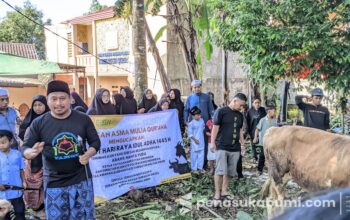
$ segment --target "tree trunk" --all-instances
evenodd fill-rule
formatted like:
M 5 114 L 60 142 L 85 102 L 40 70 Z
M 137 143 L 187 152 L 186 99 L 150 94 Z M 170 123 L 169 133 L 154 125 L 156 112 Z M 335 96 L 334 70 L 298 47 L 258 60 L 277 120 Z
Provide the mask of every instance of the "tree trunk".
M 192 16 L 190 12 L 188 12 L 187 24 L 189 31 L 189 36 L 186 36 L 185 31 L 184 25 L 185 21 L 182 18 L 183 15 L 181 14 L 177 5 L 178 1 L 174 0 L 170 0 L 168 3 L 168 11 L 170 15 L 169 23 L 172 24 L 173 30 L 180 42 L 180 45 L 183 55 L 186 66 L 186 70 L 189 76 L 191 81 L 198 78 L 198 72 L 195 49 L 196 49 L 195 43 L 196 37 L 196 33 L 192 21 Z M 188 43 L 187 38 L 189 41 Z
M 286 122 L 287 116 L 287 109 L 288 97 L 288 93 L 290 85 L 290 82 L 286 81 L 288 80 L 283 80 L 282 85 L 280 99 L 280 118 L 281 122 Z
M 148 88 L 147 66 L 146 45 L 146 34 L 144 10 L 144 0 L 132 0 L 132 6 L 133 4 L 132 13 L 132 35 L 134 63 L 135 79 L 135 97 L 137 101 L 142 97 L 144 90 Z
M 227 60 L 228 54 L 223 48 L 222 53 L 222 82 L 223 98 L 223 102 L 224 106 L 227 106 L 229 102 L 228 97 L 229 99 L 229 92 L 227 80 Z
M 166 72 L 157 47 L 155 42 L 148 25 L 147 21 L 146 20 L 145 25 L 146 25 L 147 37 L 150 47 L 150 49 L 151 51 L 157 66 L 157 70 L 159 71 L 160 76 L 163 89 L 164 92 L 170 91 L 171 87 L 169 80 L 168 80 Z

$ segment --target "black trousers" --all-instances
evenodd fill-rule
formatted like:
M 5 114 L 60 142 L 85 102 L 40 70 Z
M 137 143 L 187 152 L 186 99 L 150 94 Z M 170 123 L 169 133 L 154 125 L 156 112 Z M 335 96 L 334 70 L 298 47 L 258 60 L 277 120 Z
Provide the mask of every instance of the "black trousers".
M 243 174 L 242 158 L 242 156 L 241 154 L 237 163 L 237 169 L 236 169 L 238 176 L 238 178 L 242 178 L 244 177 Z
M 255 144 L 251 141 L 251 143 L 253 158 L 256 160 L 258 160 L 257 145 Z
M 18 197 L 20 198 L 13 199 L 9 199 L 9 200 L 14 208 L 15 216 L 15 220 L 25 220 L 25 205 L 22 197 Z M 11 220 L 11 213 L 9 213 L 5 216 L 5 220 Z
M 265 163 L 264 149 L 263 146 L 256 146 L 260 149 L 258 161 L 258 170 L 259 172 L 263 172 L 264 167 Z
M 208 147 L 208 135 L 207 137 L 206 132 L 204 129 L 204 140 L 205 144 L 204 149 L 204 164 L 203 169 L 207 169 L 207 163 L 208 159 L 207 161 Z

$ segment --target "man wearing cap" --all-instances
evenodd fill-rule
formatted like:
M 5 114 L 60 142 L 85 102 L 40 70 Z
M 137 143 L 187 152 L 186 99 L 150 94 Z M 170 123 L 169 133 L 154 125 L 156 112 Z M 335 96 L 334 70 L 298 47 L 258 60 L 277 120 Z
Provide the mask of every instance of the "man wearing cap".
M 326 130 L 330 128 L 330 115 L 329 111 L 327 107 L 321 105 L 321 102 L 324 96 L 322 89 L 318 88 L 316 88 L 311 91 L 311 97 L 303 95 L 297 95 L 295 98 L 296 103 L 299 108 L 299 109 L 303 111 L 304 121 L 304 126 L 324 130 Z M 307 103 L 303 102 L 303 98 L 310 99 L 311 99 L 311 103 Z
M 201 92 L 201 81 L 199 80 L 193 80 L 191 84 L 192 91 L 192 95 L 190 95 L 187 99 L 186 104 L 184 110 L 184 121 L 188 126 L 188 123 L 192 120 L 192 116 L 190 114 L 190 110 L 195 106 L 197 106 L 201 111 L 201 115 L 204 122 L 206 124 L 208 120 L 212 118 L 214 114 L 214 109 L 210 96 L 206 94 Z M 208 142 L 206 134 L 205 136 L 205 131 L 203 131 L 204 133 L 205 146 L 204 151 L 205 158 L 204 163 L 205 168 L 207 163 L 207 158 L 206 156 L 208 152 Z
M 14 137 L 13 141 L 11 145 L 11 148 L 16 149 L 18 149 L 19 138 L 18 137 L 16 126 L 18 118 L 18 117 L 17 113 L 15 109 L 11 107 L 9 107 L 9 94 L 8 90 L 4 88 L 0 88 L 0 129 L 3 129 L 12 131 Z
M 71 99 L 68 84 L 62 81 L 54 80 L 49 83 L 47 88 L 48 104 L 51 111 L 44 114 L 34 120 L 24 138 L 23 151 L 24 158 L 32 159 L 42 153 L 43 157 L 44 173 L 45 205 L 46 215 L 48 220 L 61 219 L 95 219 L 93 190 L 91 178 L 91 172 L 88 163 L 90 158 L 96 154 L 100 147 L 100 140 L 96 130 L 90 118 L 86 115 L 70 108 Z M 90 146 L 87 150 L 85 146 L 86 140 Z

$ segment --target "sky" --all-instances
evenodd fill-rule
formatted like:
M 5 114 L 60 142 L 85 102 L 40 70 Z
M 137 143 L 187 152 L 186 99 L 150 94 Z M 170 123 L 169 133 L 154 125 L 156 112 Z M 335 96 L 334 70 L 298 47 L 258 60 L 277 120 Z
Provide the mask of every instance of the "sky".
M 49 18 L 51 19 L 53 24 L 56 24 L 69 19 L 80 16 L 89 11 L 92 0 L 56 0 L 58 1 L 50 0 L 30 0 L 31 3 L 36 6 L 37 9 L 42 11 L 44 15 L 44 22 Z M 5 2 L 0 1 L 0 19 L 6 16 L 6 12 L 14 10 L 4 3 Z M 18 6 L 22 7 L 25 0 L 5 0 L 10 4 L 14 6 Z M 100 4 L 110 6 L 114 5 L 116 0 L 99 0 Z

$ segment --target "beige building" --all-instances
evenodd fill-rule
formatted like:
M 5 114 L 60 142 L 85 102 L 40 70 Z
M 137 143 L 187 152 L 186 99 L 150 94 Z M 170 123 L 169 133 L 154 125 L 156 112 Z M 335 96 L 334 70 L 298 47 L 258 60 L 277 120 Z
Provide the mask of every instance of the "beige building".
M 132 45 L 132 28 L 128 21 L 122 18 L 115 17 L 113 11 L 113 7 L 109 7 L 97 12 L 71 19 L 56 25 L 47 26 L 50 30 L 80 46 L 83 50 L 46 30 L 45 32 L 46 40 L 47 60 L 66 64 L 84 66 L 85 72 L 75 72 L 66 75 L 62 74 L 56 75 L 56 78 L 65 80 L 89 103 L 93 97 L 96 88 L 104 87 L 113 93 L 118 92 L 121 86 L 129 85 L 133 89 L 134 77 L 133 78 L 134 67 Z M 172 29 L 168 29 L 156 43 L 168 77 L 173 88 L 179 88 L 184 96 L 190 95 L 190 82 L 186 71 L 182 53 L 179 45 L 180 43 Z M 215 93 L 217 103 L 222 103 L 223 99 L 222 78 L 221 72 L 222 66 L 222 49 L 214 47 L 213 57 L 210 61 L 205 60 L 205 54 L 202 55 L 202 68 L 203 92 L 211 91 Z M 230 96 L 238 92 L 248 93 L 248 81 L 244 69 L 247 68 L 239 63 L 239 57 L 229 52 L 227 73 Z M 163 94 L 163 90 L 160 79 L 152 53 L 147 50 L 148 87 L 154 91 L 159 97 Z M 160 29 L 167 24 L 167 20 L 162 16 L 155 16 L 147 15 L 146 19 L 151 32 L 154 37 Z M 167 9 L 164 5 L 160 10 L 159 15 L 167 15 Z M 98 55 L 99 59 L 92 55 Z
M 81 66 L 85 66 L 85 72 L 76 72 L 68 74 L 57 74 L 55 78 L 67 81 L 73 89 L 79 93 L 89 103 L 93 97 L 95 89 L 103 87 L 111 91 L 112 93 L 119 92 L 121 86 L 129 86 L 133 89 L 133 63 L 131 33 L 132 28 L 128 21 L 114 16 L 113 7 L 109 7 L 100 11 L 69 20 L 56 25 L 47 26 L 50 30 L 67 39 L 73 43 L 70 43 L 58 36 L 46 30 L 45 32 L 46 40 L 46 44 L 47 60 L 54 62 Z M 151 54 L 147 54 L 148 67 L 149 87 L 160 95 L 162 91 L 161 83 L 159 77 L 156 72 L 156 65 Z M 151 34 L 155 35 L 158 30 L 157 28 L 165 25 L 166 21 L 162 18 L 149 16 L 147 20 L 150 27 L 155 27 Z M 162 38 L 158 44 L 160 54 L 164 57 L 166 53 L 166 43 L 162 43 Z

